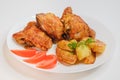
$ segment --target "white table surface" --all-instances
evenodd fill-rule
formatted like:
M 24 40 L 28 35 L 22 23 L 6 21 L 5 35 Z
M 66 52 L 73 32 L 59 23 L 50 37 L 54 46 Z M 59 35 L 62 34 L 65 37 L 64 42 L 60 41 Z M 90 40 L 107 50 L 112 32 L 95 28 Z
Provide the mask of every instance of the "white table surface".
M 26 20 L 26 18 L 33 16 L 37 13 L 42 12 L 52 12 L 59 15 L 60 16 L 62 12 L 65 7 L 70 6 L 73 8 L 74 13 L 78 13 L 78 11 L 82 14 L 92 17 L 98 20 L 104 24 L 111 32 L 114 35 L 116 43 L 116 48 L 113 54 L 114 54 L 110 61 L 102 66 L 98 68 L 88 72 L 80 74 L 82 75 L 82 76 L 76 80 L 119 80 L 120 78 L 120 51 L 119 53 L 120 49 L 120 0 L 0 0 L 0 80 L 35 80 L 35 79 L 24 76 L 16 71 L 7 63 L 5 58 L 4 55 L 4 47 L 6 38 L 8 33 L 10 29 L 19 23 L 25 20 Z

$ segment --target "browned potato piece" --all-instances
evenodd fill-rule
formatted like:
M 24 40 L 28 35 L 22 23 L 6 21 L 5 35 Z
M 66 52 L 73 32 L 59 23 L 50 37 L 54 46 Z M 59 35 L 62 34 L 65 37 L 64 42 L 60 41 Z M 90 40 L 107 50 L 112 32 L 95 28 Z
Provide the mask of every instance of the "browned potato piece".
M 57 46 L 56 50 L 56 54 L 58 58 L 58 59 L 62 64 L 69 65 L 75 64 L 77 60 L 77 56 L 73 53 L 59 48 Z
M 92 52 L 99 53 L 103 53 L 105 49 L 106 45 L 105 43 L 99 40 L 97 40 L 93 43 L 89 44 L 90 49 L 91 47 Z
M 83 63 L 88 64 L 93 64 L 95 62 L 96 58 L 96 54 L 94 53 L 93 53 L 87 57 L 83 60 Z
M 76 54 L 79 61 L 80 61 L 89 56 L 90 54 L 91 56 L 91 51 L 89 47 L 85 45 L 79 45 L 81 46 L 77 46 L 76 49 Z
M 99 40 L 93 38 L 87 37 L 86 37 L 81 40 L 87 41 L 87 44 L 90 49 L 91 47 L 92 52 L 97 53 L 103 53 L 105 49 L 106 45 L 105 43 Z M 88 39 L 89 39 L 89 40 L 88 41 Z
M 69 51 L 73 51 L 74 50 L 70 49 L 68 45 L 70 42 L 66 40 L 62 40 L 57 43 L 57 47 L 61 48 L 61 49 Z
M 75 44 L 73 43 L 77 44 L 77 41 L 76 40 L 72 40 L 68 41 L 66 40 L 62 40 L 57 43 L 57 47 L 58 47 L 64 50 L 70 51 L 74 51 L 74 49 L 71 49 L 69 45 L 70 44 L 72 43 Z

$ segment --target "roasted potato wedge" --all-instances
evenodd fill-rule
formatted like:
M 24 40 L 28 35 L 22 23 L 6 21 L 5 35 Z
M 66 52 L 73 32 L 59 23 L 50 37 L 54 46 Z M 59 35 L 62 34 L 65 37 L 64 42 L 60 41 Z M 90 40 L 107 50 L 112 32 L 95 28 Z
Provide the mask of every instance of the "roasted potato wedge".
M 99 54 L 104 52 L 106 45 L 105 43 L 99 40 L 96 40 L 95 42 L 88 45 L 91 49 L 92 51 L 93 52 L 97 54 L 98 53 Z
M 76 46 L 76 51 L 77 57 L 79 61 L 82 60 L 87 57 L 91 55 L 91 51 L 89 47 L 85 45 L 81 45 L 77 47 Z
M 75 64 L 77 60 L 77 57 L 73 52 L 67 51 L 57 47 L 56 50 L 56 54 L 58 58 L 58 59 L 62 64 L 69 65 Z
M 94 53 L 93 53 L 87 57 L 83 60 L 83 63 L 88 64 L 93 64 L 95 62 L 96 58 L 96 54 Z
M 57 43 L 57 47 L 61 48 L 61 49 L 69 51 L 73 51 L 68 45 L 69 43 L 70 42 L 66 40 L 62 40 Z

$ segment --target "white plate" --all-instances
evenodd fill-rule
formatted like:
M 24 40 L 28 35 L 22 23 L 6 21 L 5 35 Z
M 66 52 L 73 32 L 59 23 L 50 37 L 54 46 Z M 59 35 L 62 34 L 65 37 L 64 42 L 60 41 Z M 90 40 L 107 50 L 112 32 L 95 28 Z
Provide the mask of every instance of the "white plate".
M 115 47 L 114 38 L 109 30 L 100 22 L 90 17 L 82 16 L 81 16 L 87 23 L 90 27 L 96 31 L 96 38 L 106 43 L 107 47 L 106 45 L 106 49 L 105 51 L 102 55 L 98 56 L 94 64 L 86 65 L 88 64 L 81 64 L 70 66 L 65 66 L 61 64 L 58 62 L 57 66 L 55 68 L 51 69 L 43 69 L 37 68 L 34 66 L 30 64 L 28 64 L 22 61 L 23 58 L 20 57 L 13 54 L 9 54 L 13 56 L 14 56 L 16 60 L 21 62 L 23 65 L 27 65 L 28 67 L 32 67 L 33 69 L 37 69 L 37 70 L 50 72 L 59 73 L 73 73 L 80 72 L 92 69 L 97 67 L 101 65 L 105 62 L 107 62 L 113 53 L 113 51 Z M 14 26 L 10 31 L 7 37 L 7 45 L 9 50 L 16 49 L 23 49 L 23 47 L 18 44 L 14 41 L 12 37 L 13 33 L 15 33 L 23 29 L 27 23 L 28 22 L 31 20 L 27 20 L 29 21 L 25 21 L 24 23 L 16 23 L 20 25 L 16 26 Z M 49 51 L 48 53 L 55 53 L 55 46 L 53 46 Z

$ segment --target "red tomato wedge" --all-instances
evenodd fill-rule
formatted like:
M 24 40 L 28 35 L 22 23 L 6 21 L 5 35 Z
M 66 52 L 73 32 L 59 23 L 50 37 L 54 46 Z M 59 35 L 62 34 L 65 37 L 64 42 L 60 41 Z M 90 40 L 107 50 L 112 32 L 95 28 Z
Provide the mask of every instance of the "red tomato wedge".
M 31 57 L 35 55 L 36 54 L 36 50 L 28 49 L 24 50 L 12 50 L 10 51 L 17 55 L 23 57 Z
M 44 59 L 46 55 L 46 51 L 38 51 L 33 57 L 26 59 L 22 60 L 28 63 L 35 64 L 39 62 Z
M 43 60 L 36 64 L 36 67 L 45 69 L 49 69 L 54 68 L 57 62 L 57 57 L 54 55 L 47 55 Z

